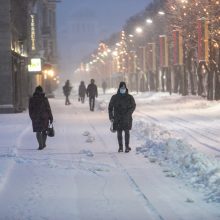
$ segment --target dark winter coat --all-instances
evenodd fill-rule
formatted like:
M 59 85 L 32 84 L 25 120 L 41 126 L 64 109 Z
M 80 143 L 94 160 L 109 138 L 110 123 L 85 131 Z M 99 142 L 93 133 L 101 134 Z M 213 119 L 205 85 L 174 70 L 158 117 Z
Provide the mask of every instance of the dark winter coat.
M 52 123 L 53 119 L 53 118 L 51 110 L 48 99 L 46 98 L 44 93 L 36 93 L 36 92 L 32 95 L 34 96 L 30 98 L 29 103 L 29 114 L 32 121 L 33 131 L 35 132 L 39 132 L 47 130 L 49 122 L 49 119 Z
M 63 92 L 65 96 L 69 96 L 71 92 L 72 88 L 69 84 L 66 83 L 63 87 Z
M 126 93 L 127 94 L 120 94 L 118 89 L 118 91 L 117 94 L 113 95 L 111 99 L 108 107 L 109 117 L 110 120 L 114 120 L 113 124 L 114 130 L 131 130 L 132 126 L 132 114 L 134 111 L 136 107 L 136 104 L 134 99 L 132 95 L 128 94 L 128 89 Z
M 86 91 L 86 89 L 85 84 L 81 83 L 79 87 L 79 97 L 85 97 Z
M 88 85 L 86 93 L 87 93 L 87 96 L 91 98 L 98 97 L 98 93 L 97 86 L 93 83 L 92 83 Z

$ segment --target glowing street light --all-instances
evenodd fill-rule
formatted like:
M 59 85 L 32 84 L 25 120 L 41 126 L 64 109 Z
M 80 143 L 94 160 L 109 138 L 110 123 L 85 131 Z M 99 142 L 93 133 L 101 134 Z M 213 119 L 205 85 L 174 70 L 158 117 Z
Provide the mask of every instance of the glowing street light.
M 159 11 L 158 14 L 161 15 L 165 15 L 165 12 L 163 11 Z
M 137 27 L 135 30 L 135 32 L 139 34 L 143 33 L 143 29 L 141 27 Z
M 118 56 L 118 52 L 117 51 L 113 51 L 112 54 L 112 56 L 116 56 L 114 57 Z
M 146 23 L 151 24 L 153 23 L 152 19 L 148 19 L 147 18 Z
M 54 71 L 52 69 L 48 70 L 48 74 L 47 72 L 48 76 L 53 77 L 54 75 Z

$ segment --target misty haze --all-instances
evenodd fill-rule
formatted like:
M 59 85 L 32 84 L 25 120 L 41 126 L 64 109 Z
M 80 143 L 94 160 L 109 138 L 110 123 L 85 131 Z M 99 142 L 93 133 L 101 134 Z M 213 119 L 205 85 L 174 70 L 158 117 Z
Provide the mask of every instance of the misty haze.
M 220 220 L 220 48 L 220 0 L 39 0 L 0 0 L 0 178 L 0 220 Z

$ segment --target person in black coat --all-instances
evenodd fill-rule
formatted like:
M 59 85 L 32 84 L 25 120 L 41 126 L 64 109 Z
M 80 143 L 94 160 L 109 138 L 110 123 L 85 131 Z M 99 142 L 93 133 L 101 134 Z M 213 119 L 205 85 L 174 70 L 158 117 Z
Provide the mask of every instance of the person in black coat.
M 90 111 L 94 111 L 95 103 L 95 97 L 98 97 L 98 93 L 97 86 L 95 84 L 95 80 L 93 79 L 91 79 L 91 83 L 88 85 L 87 90 L 86 92 L 88 97 L 89 97 L 89 101 Z
M 38 88 L 37 86 L 33 95 L 29 100 L 29 115 L 32 121 L 33 132 L 36 132 L 36 137 L 39 144 L 39 148 L 37 149 L 42 150 L 45 146 L 46 148 L 46 142 L 48 125 L 53 122 L 53 117 L 48 99 L 47 98 L 43 92 L 42 86 L 38 86 Z
M 79 102 L 80 100 L 83 104 L 84 103 L 86 91 L 86 87 L 84 81 L 81 81 L 78 92 L 79 98 Z
M 126 153 L 130 151 L 131 149 L 129 145 L 130 137 L 130 131 L 132 127 L 132 114 L 136 108 L 136 104 L 134 99 L 132 95 L 128 94 L 128 90 L 125 82 L 120 82 L 119 88 L 116 94 L 112 96 L 108 107 L 109 119 L 114 122 L 113 123 L 113 129 L 117 131 L 117 135 L 119 147 L 118 152 L 123 152 L 123 144 L 122 131 L 124 131 L 125 135 L 125 151 Z
M 68 79 L 65 83 L 65 85 L 63 87 L 63 92 L 66 98 L 65 103 L 65 105 L 70 105 L 71 104 L 69 100 L 69 98 L 72 88 L 70 85 L 70 83 Z

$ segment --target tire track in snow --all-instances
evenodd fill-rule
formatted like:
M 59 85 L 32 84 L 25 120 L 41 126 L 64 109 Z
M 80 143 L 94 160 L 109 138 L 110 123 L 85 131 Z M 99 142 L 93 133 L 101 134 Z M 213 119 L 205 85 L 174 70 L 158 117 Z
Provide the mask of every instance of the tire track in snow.
M 215 142 L 215 143 L 220 145 L 220 141 L 218 141 L 203 134 L 183 124 L 184 123 L 177 122 L 177 120 L 182 121 L 179 118 L 175 117 L 169 116 L 169 119 L 174 123 L 180 125 L 180 127 L 184 128 L 186 128 L 181 130 L 186 134 L 192 139 L 201 145 L 205 147 L 215 151 L 220 152 L 220 149 L 219 149 L 199 140 L 188 131 L 189 130 L 195 134 L 196 134 L 211 141 Z M 145 116 L 151 119 L 151 121 L 162 124 L 161 123 L 158 119 L 157 119 L 151 116 L 150 116 L 146 113 L 139 111 L 137 111 L 136 115 L 143 116 Z M 185 121 L 184 119 L 183 121 Z
M 0 191 L 3 190 L 3 189 L 7 182 L 10 177 L 12 171 L 16 163 L 16 158 L 19 157 L 17 151 L 21 145 L 22 141 L 22 140 L 27 133 L 31 128 L 31 124 L 27 125 L 29 126 L 26 126 L 16 139 L 15 144 L 12 148 L 10 147 L 8 147 L 9 152 L 7 156 L 9 159 L 6 163 L 4 171 L 0 176 Z M 5 156 L 3 155 L 3 157 L 7 157 Z
M 137 193 L 139 198 L 141 199 L 144 206 L 144 207 L 148 213 L 149 214 L 152 216 L 153 220 L 164 220 L 164 219 L 153 205 L 148 198 L 141 189 L 137 183 L 134 179 L 129 173 L 127 169 L 121 164 L 118 158 L 115 154 L 109 154 L 110 157 L 113 161 L 117 168 L 119 168 L 124 176 L 125 176 L 129 183 L 132 187 L 132 189 L 135 193 L 135 194 Z M 88 121 L 89 124 L 95 132 L 99 139 L 103 145 L 103 146 L 107 147 L 107 146 L 104 140 L 99 134 L 94 126 Z
M 200 130 L 210 134 L 214 136 L 215 136 L 219 134 L 218 130 L 217 130 L 213 128 L 209 128 L 209 130 L 208 130 L 205 128 L 201 128 L 201 125 L 198 125 L 198 123 L 190 121 L 190 122 L 181 118 L 172 116 L 174 118 L 175 118 L 180 121 L 185 123 L 186 124 L 190 124 L 190 125 L 194 124 L 192 125 L 200 126 Z M 198 115 L 190 115 L 195 117 Z
M 185 124 L 189 124 L 189 122 L 180 118 L 172 116 L 169 116 L 172 121 L 182 126 L 187 129 L 188 129 L 197 134 L 212 141 L 218 143 L 216 144 L 220 144 L 220 141 L 217 141 L 217 140 L 210 137 L 202 133 L 201 132 L 201 131 L 205 131 L 205 132 L 213 135 L 214 136 L 216 135 L 214 134 L 211 132 L 210 132 L 207 130 L 200 128 L 199 127 L 200 132 L 198 131 L 196 131 L 190 127 Z M 193 124 L 195 124 L 194 122 Z M 177 122 L 178 121 L 180 122 Z
M 157 210 L 150 201 L 144 193 L 140 188 L 137 183 L 134 179 L 129 173 L 127 169 L 123 167 L 123 166 L 119 161 L 118 157 L 117 156 L 112 154 L 111 157 L 114 162 L 116 165 L 122 172 L 126 177 L 131 185 L 134 192 L 138 193 L 139 198 L 141 198 L 145 208 L 150 215 L 152 215 L 154 220 L 164 220 L 164 219 L 159 213 Z
M 110 204 L 109 206 L 110 202 L 109 199 L 105 194 L 105 189 L 107 185 L 108 182 L 107 181 L 102 175 L 98 175 L 96 171 L 91 172 L 95 175 L 97 175 L 101 180 L 102 178 L 103 184 L 102 191 L 102 195 L 106 202 L 108 208 L 109 207 L 110 209 Z M 94 127 L 90 122 L 84 113 L 83 116 L 84 121 L 86 121 L 93 130 L 97 133 L 96 129 Z M 90 172 L 92 171 L 90 170 L 89 170 Z M 112 212 L 112 210 L 109 211 Z

